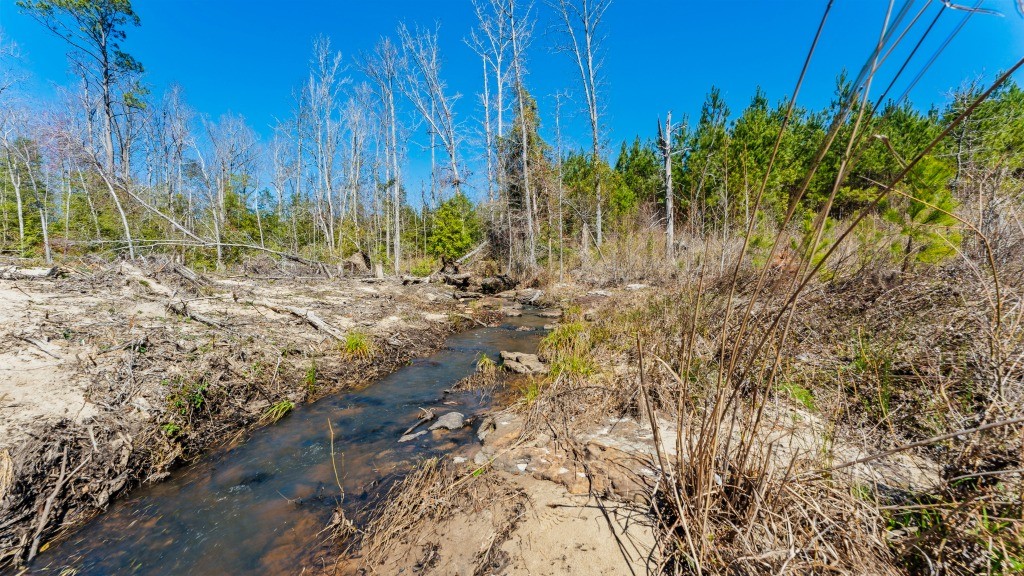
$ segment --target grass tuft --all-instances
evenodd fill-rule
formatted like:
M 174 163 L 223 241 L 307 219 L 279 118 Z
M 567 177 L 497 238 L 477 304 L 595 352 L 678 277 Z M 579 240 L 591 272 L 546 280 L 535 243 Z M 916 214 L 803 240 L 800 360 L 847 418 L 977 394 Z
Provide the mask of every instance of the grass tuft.
M 343 354 L 348 358 L 363 359 L 369 358 L 372 353 L 372 342 L 370 336 L 361 332 L 351 332 L 346 335 L 344 340 L 341 345 Z
M 270 407 L 265 411 L 261 419 L 265 423 L 275 423 L 280 420 L 294 409 L 294 403 L 288 400 L 281 400 Z

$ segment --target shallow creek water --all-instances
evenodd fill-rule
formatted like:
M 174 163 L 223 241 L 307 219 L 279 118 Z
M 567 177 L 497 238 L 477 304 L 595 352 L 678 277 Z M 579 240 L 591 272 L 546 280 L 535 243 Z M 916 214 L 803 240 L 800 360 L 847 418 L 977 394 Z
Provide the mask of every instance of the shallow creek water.
M 430 433 L 404 444 L 396 443 L 402 432 L 417 421 L 420 407 L 432 408 L 438 416 L 453 410 L 470 417 L 486 408 L 490 398 L 475 392 L 447 394 L 443 391 L 473 372 L 480 353 L 496 358 L 499 350 L 534 351 L 542 334 L 543 319 L 528 313 L 500 327 L 475 329 L 450 337 L 440 351 L 356 392 L 344 392 L 298 408 L 278 423 L 257 431 L 241 445 L 213 453 L 192 466 L 176 471 L 167 481 L 136 490 L 113 504 L 107 512 L 39 556 L 32 571 L 56 574 L 69 567 L 75 575 L 124 574 L 281 574 L 298 572 L 301 565 L 311 563 L 327 543 L 328 532 L 323 532 L 341 498 L 331 461 L 329 421 L 333 427 L 338 472 L 345 490 L 343 508 L 349 517 L 357 516 L 387 483 L 419 459 L 444 453 L 473 440 L 473 426 L 453 433 Z M 522 325 L 531 331 L 516 331 Z

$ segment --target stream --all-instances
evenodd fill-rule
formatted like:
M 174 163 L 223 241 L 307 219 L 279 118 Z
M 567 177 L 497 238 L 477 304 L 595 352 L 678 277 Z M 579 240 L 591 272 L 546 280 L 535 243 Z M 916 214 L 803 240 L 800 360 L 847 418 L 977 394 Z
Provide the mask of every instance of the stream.
M 363 389 L 338 393 L 308 405 L 301 405 L 276 424 L 257 430 L 242 444 L 214 452 L 188 467 L 175 471 L 167 481 L 137 489 L 112 504 L 108 511 L 41 554 L 32 565 L 33 572 L 84 575 L 117 574 L 291 574 L 312 563 L 329 543 L 329 531 L 324 531 L 341 497 L 331 460 L 331 437 L 327 421 L 333 426 L 337 468 L 345 494 L 342 506 L 349 518 L 357 517 L 395 479 L 422 458 L 444 454 L 474 440 L 475 425 L 450 433 L 429 433 L 404 444 L 396 442 L 403 432 L 418 420 L 420 407 L 431 408 L 439 416 L 453 410 L 471 417 L 488 408 L 490 397 L 480 392 L 445 394 L 445 390 L 473 372 L 480 353 L 496 359 L 500 350 L 533 352 L 542 336 L 544 320 L 526 311 L 522 317 L 509 319 L 500 327 L 477 328 L 449 337 L 442 349 L 427 358 L 419 359 Z

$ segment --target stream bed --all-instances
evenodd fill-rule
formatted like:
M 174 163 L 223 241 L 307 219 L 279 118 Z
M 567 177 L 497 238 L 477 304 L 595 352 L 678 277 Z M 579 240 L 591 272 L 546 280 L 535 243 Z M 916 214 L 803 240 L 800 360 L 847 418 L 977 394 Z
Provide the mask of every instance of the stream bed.
M 496 359 L 500 350 L 533 352 L 543 334 L 544 319 L 527 312 L 499 327 L 477 328 L 449 337 L 441 350 L 357 391 L 342 392 L 308 405 L 301 405 L 276 424 L 257 430 L 242 444 L 207 455 L 197 463 L 174 472 L 168 480 L 133 491 L 110 506 L 108 511 L 41 554 L 32 565 L 32 572 L 84 575 L 124 574 L 291 574 L 314 562 L 329 544 L 329 531 L 324 531 L 340 501 L 349 519 L 357 516 L 394 479 L 422 458 L 443 454 L 474 440 L 475 425 L 449 433 L 429 433 L 405 444 L 396 442 L 405 430 L 417 421 L 421 407 L 433 409 L 438 416 L 454 410 L 471 417 L 488 408 L 490 397 L 479 392 L 445 393 L 447 389 L 475 370 L 475 362 L 482 353 Z M 328 421 L 333 428 L 337 470 L 345 494 L 343 503 L 331 461 L 331 437 Z

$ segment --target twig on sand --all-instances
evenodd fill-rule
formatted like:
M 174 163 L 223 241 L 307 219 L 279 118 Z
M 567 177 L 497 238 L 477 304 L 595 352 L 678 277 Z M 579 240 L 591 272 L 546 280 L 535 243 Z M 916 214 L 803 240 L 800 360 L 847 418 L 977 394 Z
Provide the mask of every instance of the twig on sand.
M 62 358 L 49 349 L 43 342 L 37 339 L 25 336 L 17 336 L 18 339 L 22 340 L 31 344 L 46 354 L 58 360 L 62 360 Z

